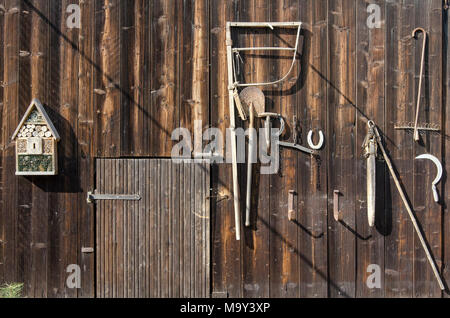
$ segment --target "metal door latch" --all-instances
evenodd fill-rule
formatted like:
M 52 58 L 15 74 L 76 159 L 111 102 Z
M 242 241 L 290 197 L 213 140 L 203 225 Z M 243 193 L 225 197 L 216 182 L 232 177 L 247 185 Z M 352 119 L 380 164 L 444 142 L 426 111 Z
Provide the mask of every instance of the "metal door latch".
M 133 194 L 135 195 L 129 194 L 100 194 L 94 193 L 90 190 L 87 194 L 87 202 L 90 203 L 97 200 L 124 200 L 139 201 L 142 197 L 138 194 Z

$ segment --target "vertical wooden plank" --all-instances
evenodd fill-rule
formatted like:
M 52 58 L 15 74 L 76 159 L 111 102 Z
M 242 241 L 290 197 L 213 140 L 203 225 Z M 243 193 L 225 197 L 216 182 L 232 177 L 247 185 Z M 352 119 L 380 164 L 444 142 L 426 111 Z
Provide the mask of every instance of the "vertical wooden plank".
M 208 108 L 209 95 L 209 2 L 204 0 L 198 1 L 194 1 L 190 0 L 183 3 L 183 15 L 178 16 L 181 21 L 180 43 L 182 50 L 180 50 L 180 66 L 183 65 L 180 69 L 179 81 L 180 99 L 180 127 L 188 128 L 192 134 L 194 127 L 194 120 L 202 120 L 202 128 L 208 126 L 209 122 L 209 106 Z
M 78 109 L 77 133 L 78 141 L 78 166 L 80 185 L 80 191 L 78 195 L 78 234 L 78 251 L 83 247 L 95 247 L 95 224 L 94 205 L 86 203 L 87 192 L 92 191 L 95 184 L 94 176 L 95 172 L 94 152 L 92 138 L 94 131 L 94 94 L 93 90 L 94 82 L 94 67 L 92 63 L 94 56 L 94 31 L 95 3 L 91 1 L 79 3 L 81 11 L 81 21 L 82 27 L 79 31 L 79 51 L 80 57 L 79 61 L 78 82 L 78 96 L 79 100 Z M 81 282 L 81 288 L 78 293 L 79 297 L 95 297 L 95 253 L 81 253 L 79 257 L 79 263 L 82 271 Z
M 152 215 L 153 211 L 151 207 L 152 203 L 152 192 L 154 192 L 154 188 L 150 185 L 152 185 L 152 166 L 150 160 L 144 160 L 145 172 L 145 182 L 144 180 L 145 188 L 145 196 L 146 200 L 144 208 L 145 222 L 145 241 L 144 245 L 145 253 L 145 263 L 144 270 L 145 288 L 146 288 L 144 297 L 149 298 L 152 296 L 152 278 L 151 271 L 153 271 L 151 260 L 152 252 L 152 235 L 153 231 L 152 226 Z
M 58 131 L 62 141 L 59 145 L 59 167 L 59 180 L 60 184 L 58 198 L 60 204 L 58 212 L 62 213 L 61 234 L 61 256 L 59 288 L 61 289 L 61 297 L 77 297 L 77 290 L 73 288 L 67 288 L 66 283 L 66 268 L 71 264 L 77 264 L 78 257 L 77 244 L 78 197 L 77 193 L 80 185 L 77 167 L 77 141 L 76 136 L 77 132 L 78 104 L 78 87 L 79 57 L 78 50 L 76 45 L 79 39 L 79 28 L 69 28 L 65 16 L 66 8 L 71 4 L 78 4 L 78 0 L 64 0 L 61 4 L 60 10 L 57 14 L 57 21 L 59 22 L 61 34 L 56 35 L 60 43 L 60 69 L 61 73 L 59 89 L 60 89 L 60 103 L 56 109 L 59 116 L 59 126 L 57 123 Z
M 150 195 L 149 211 L 150 215 L 150 238 L 149 242 L 150 252 L 149 268 L 150 282 L 150 297 L 155 298 L 157 297 L 158 289 L 158 275 L 159 271 L 158 260 L 159 254 L 157 216 L 158 218 L 158 196 L 157 194 L 159 187 L 155 186 L 161 181 L 158 177 L 157 179 L 158 159 L 153 160 L 149 160 L 148 164 L 150 169 L 150 174 L 149 187 L 154 190 L 149 191 Z
M 384 184 L 386 179 L 385 164 L 379 161 L 376 165 L 376 197 L 375 226 L 370 228 L 368 222 L 366 177 L 367 179 L 366 161 L 364 155 L 364 150 L 361 146 L 364 141 L 368 131 L 367 121 L 372 120 L 377 124 L 380 130 L 384 131 L 385 125 L 384 121 L 385 73 L 384 61 L 385 57 L 385 35 L 386 31 L 384 22 L 385 12 L 384 1 L 371 1 L 370 3 L 358 2 L 357 7 L 357 36 L 356 40 L 357 56 L 357 72 L 356 76 L 357 84 L 356 98 L 357 112 L 357 128 L 356 145 L 357 149 L 356 164 L 357 184 L 361 185 L 356 193 L 356 221 L 356 230 L 358 234 L 356 238 L 357 271 L 356 276 L 356 297 L 384 297 L 384 275 L 381 276 L 381 287 L 369 288 L 366 282 L 369 275 L 373 274 L 373 269 L 368 266 L 372 264 L 379 266 L 380 274 L 384 273 L 384 235 L 387 235 L 385 220 L 385 192 Z M 372 11 L 367 9 L 369 5 L 376 5 L 380 10 L 380 27 L 369 27 L 368 18 Z
M 138 128 L 138 123 L 133 119 L 137 119 L 135 114 L 137 109 L 136 104 L 139 105 L 140 91 L 140 82 L 141 74 L 140 69 L 135 66 L 135 59 L 139 64 L 140 58 L 144 56 L 141 53 L 141 47 L 142 43 L 140 37 L 141 31 L 141 21 L 139 17 L 142 13 L 142 8 L 139 7 L 141 1 L 119 1 L 120 11 L 120 27 L 119 25 L 120 38 L 119 56 L 120 62 L 120 107 L 121 111 L 120 118 L 120 127 L 122 128 L 119 136 L 121 145 L 120 150 L 120 155 L 134 155 L 134 137 Z
M 151 116 L 150 90 L 153 71 L 151 68 L 150 56 L 152 43 L 150 9 L 152 2 L 141 0 L 136 1 L 121 1 L 121 8 L 122 19 L 121 24 L 121 91 L 121 154 L 131 156 L 149 155 L 149 143 L 151 122 L 154 120 Z
M 139 267 L 141 255 L 139 252 L 139 241 L 141 236 L 141 232 L 139 230 L 139 201 L 132 201 L 132 213 L 134 220 L 134 271 L 134 297 L 139 297 Z M 139 184 L 140 180 L 139 173 L 139 159 L 132 159 L 133 165 L 133 188 L 131 194 L 136 194 L 139 190 Z
M 183 241 L 180 235 L 180 196 L 180 186 L 179 182 L 180 176 L 180 164 L 174 163 L 169 159 L 173 170 L 171 194 L 172 198 L 172 209 L 171 232 L 173 248 L 172 253 L 172 271 L 173 297 L 177 298 L 181 298 L 180 269 L 180 251 L 182 247 Z
M 412 196 L 412 160 L 413 140 L 412 135 L 400 130 L 393 130 L 396 123 L 413 121 L 414 107 L 414 63 L 415 55 L 412 49 L 411 33 L 414 28 L 415 6 L 415 1 L 395 1 L 386 3 L 386 31 L 386 51 L 386 78 L 386 121 L 385 142 L 400 180 L 403 184 L 404 190 L 408 195 Z M 391 176 L 386 191 L 386 225 L 391 227 L 385 239 L 385 297 L 411 297 L 413 292 L 413 240 L 414 230 Z
M 125 202 L 116 202 L 115 211 L 115 221 L 116 225 L 115 240 L 115 249 L 116 283 L 117 285 L 115 289 L 116 291 L 116 297 L 124 297 L 124 256 L 125 252 L 124 229 L 124 220 L 126 213 L 126 209 L 124 208 Z M 124 186 L 124 179 L 123 160 L 115 160 L 115 170 L 116 174 L 115 179 L 115 191 L 120 194 L 125 193 Z
M 135 257 L 136 257 L 134 244 L 135 238 L 136 233 L 135 228 L 134 218 L 135 216 L 133 208 L 133 202 L 128 201 L 127 208 L 128 230 L 127 244 L 128 248 L 128 255 L 127 253 L 128 261 L 128 297 L 133 298 L 135 295 L 135 276 Z M 127 180 L 128 186 L 127 193 L 133 193 L 134 189 L 134 163 L 132 159 L 128 160 L 125 160 L 127 169 Z
M 162 293 L 163 279 L 164 274 L 162 266 L 163 259 L 163 255 L 162 236 L 163 230 L 162 226 L 163 222 L 163 217 L 162 192 L 163 194 L 162 186 L 164 179 L 162 178 L 158 178 L 157 194 L 156 199 L 157 203 L 156 214 L 156 235 L 157 249 L 158 253 L 156 258 L 157 262 L 156 264 L 157 270 L 156 291 L 157 289 L 156 297 L 162 297 Z M 155 172 L 155 177 L 160 176 L 166 177 L 162 175 L 163 167 L 162 160 L 158 159 Z
M 49 229 L 47 241 L 49 242 L 48 249 L 47 286 L 47 297 L 61 297 L 62 290 L 60 284 L 62 278 L 61 274 L 64 273 L 61 264 L 63 248 L 63 241 L 61 240 L 63 227 L 62 222 L 64 211 L 64 202 L 63 195 L 59 194 L 64 176 L 61 173 L 61 167 L 60 167 L 59 175 L 50 183 L 48 188 L 49 204 L 48 215 Z M 50 6 L 48 20 L 52 26 L 49 33 L 49 68 L 48 99 L 49 101 L 47 110 L 52 111 L 48 114 L 58 114 L 59 107 L 61 104 L 61 67 L 62 40 L 57 30 L 61 25 L 62 3 L 58 2 Z M 59 148 L 59 157 L 62 158 L 65 154 L 65 150 Z M 55 122 L 56 128 L 59 133 L 60 127 L 59 122 Z M 61 121 L 62 128 L 68 123 Z M 67 136 L 66 129 L 63 136 Z M 58 159 L 58 164 L 62 161 Z
M 105 276 L 104 297 L 109 298 L 113 297 L 113 264 L 112 260 L 113 248 L 112 244 L 113 230 L 112 231 L 113 225 L 113 215 L 114 211 L 113 206 L 113 202 L 109 200 L 105 200 L 104 227 L 105 253 L 104 257 L 105 267 Z M 112 159 L 105 159 L 104 173 L 105 173 L 103 177 L 105 181 L 104 190 L 105 191 L 100 193 L 112 193 L 114 184 L 113 182 Z M 133 257 L 129 254 L 129 258 Z
M 174 0 L 158 0 L 152 2 L 152 40 L 151 44 L 152 50 L 151 57 L 153 68 L 153 79 L 151 85 L 151 111 L 150 116 L 152 123 L 150 127 L 151 131 L 151 144 L 150 154 L 153 156 L 170 156 L 173 143 L 170 139 L 171 134 L 174 129 L 179 126 L 179 81 L 178 77 L 179 73 L 179 34 L 178 15 L 181 14 L 181 6 L 182 2 Z
M 138 165 L 138 170 L 137 176 L 138 182 L 138 186 L 135 192 L 141 196 L 141 200 L 137 204 L 136 214 L 138 214 L 138 220 L 137 224 L 138 228 L 138 251 L 139 255 L 138 270 L 138 280 L 139 286 L 138 293 L 137 297 L 149 297 L 145 294 L 147 289 L 145 271 L 147 265 L 146 261 L 147 251 L 145 248 L 146 237 L 147 233 L 147 226 L 145 214 L 147 213 L 146 208 L 147 201 L 146 194 L 146 184 L 148 180 L 146 177 L 147 168 L 146 167 L 144 159 L 135 160 Z
M 121 18 L 121 5 L 119 0 L 103 0 L 96 2 L 96 34 L 95 38 L 96 50 L 96 58 L 94 62 L 96 65 L 94 92 L 96 93 L 95 104 L 97 108 L 96 129 L 96 141 L 97 155 L 102 156 L 116 156 L 120 154 L 120 137 L 121 129 L 120 125 L 121 107 L 121 98 L 122 88 L 120 87 L 121 77 L 121 38 L 120 34 Z
M 4 76 L 3 80 L 4 96 L 4 103 L 2 119 L 3 134 L 2 138 L 3 152 L 3 167 L 2 171 L 3 175 L 2 180 L 4 184 L 9 185 L 3 189 L 2 211 L 5 215 L 6 220 L 4 236 L 4 257 L 5 261 L 4 270 L 4 278 L 6 282 L 17 281 L 16 268 L 15 270 L 16 252 L 15 244 L 16 240 L 17 214 L 16 208 L 18 183 L 15 174 L 15 151 L 14 144 L 10 139 L 20 118 L 18 113 L 19 101 L 19 46 L 20 16 L 20 5 L 19 1 L 13 0 L 5 0 L 5 25 L 3 58 L 4 64 Z
M 31 273 L 31 290 L 29 293 L 30 297 L 47 297 L 47 275 L 48 257 L 47 253 L 48 249 L 48 192 L 48 181 L 43 178 L 32 178 L 32 191 L 33 201 L 31 207 L 31 227 L 30 231 L 32 236 L 31 251 L 31 260 L 32 266 Z M 34 1 L 29 4 L 27 10 L 32 21 L 31 36 L 31 48 L 30 52 L 31 64 L 31 94 L 30 98 L 37 98 L 46 105 L 48 105 L 48 86 L 47 81 L 42 79 L 48 76 L 49 68 L 49 57 L 50 53 L 49 48 L 49 26 L 42 17 L 49 17 L 49 5 L 48 1 Z
M 200 163 L 192 163 L 193 167 L 194 175 L 194 191 L 193 195 L 194 207 L 193 213 L 194 217 L 193 230 L 194 228 L 194 239 L 190 244 L 194 246 L 195 254 L 195 271 L 194 276 L 195 288 L 194 297 L 201 297 L 202 291 L 202 252 L 205 245 L 202 235 L 202 220 L 203 216 L 201 207 L 202 187 L 202 179 L 201 170 L 202 168 Z M 197 244 L 192 244 L 195 242 Z
M 210 164 L 205 164 L 205 172 L 204 177 L 205 181 L 203 195 L 204 193 L 203 200 L 205 215 L 204 221 L 205 241 L 205 245 L 204 250 L 206 254 L 204 266 L 205 284 L 205 289 L 204 293 L 201 297 L 210 297 L 211 293 L 211 230 L 211 223 L 210 202 L 209 198 L 211 194 L 210 187 L 211 173 L 211 169 Z
M 253 164 L 252 179 L 251 222 L 251 227 L 242 227 L 244 234 L 241 239 L 243 240 L 242 249 L 242 297 L 269 297 L 269 289 L 270 285 L 269 278 L 269 239 L 270 227 L 269 223 L 270 215 L 269 195 L 266 194 L 269 187 L 270 175 L 260 173 L 260 164 Z M 272 61 L 258 54 L 254 57 L 255 52 L 251 52 L 242 55 L 247 63 L 239 65 L 246 82 L 265 82 L 270 76 L 269 61 Z M 273 6 L 271 1 L 256 1 L 241 1 L 240 17 L 241 21 L 269 21 L 273 20 L 272 16 Z M 245 31 L 233 29 L 234 33 L 239 35 L 239 41 L 233 45 L 238 46 L 248 46 L 261 47 L 269 45 L 272 38 L 267 30 L 249 29 Z M 240 181 L 242 198 L 241 204 L 244 218 L 245 207 L 247 164 L 240 171 L 242 177 Z M 262 120 L 256 119 L 255 124 L 257 135 L 262 125 Z M 249 124 L 240 125 L 245 129 Z M 265 99 L 269 101 L 270 96 Z
M 161 196 L 160 198 L 161 202 L 160 217 L 161 223 L 160 221 L 161 256 L 161 274 L 160 279 L 161 287 L 161 292 L 160 297 L 170 297 L 169 280 L 169 234 L 168 236 L 169 228 L 169 221 L 168 223 L 169 215 L 169 201 L 170 199 L 168 191 L 170 183 L 169 175 L 169 171 L 167 161 L 161 159 L 161 168 L 160 173 L 162 179 L 161 186 Z
M 416 4 L 416 17 L 415 26 L 424 28 L 428 35 L 428 45 L 425 52 L 425 70 L 423 82 L 421 104 L 419 112 L 419 123 L 432 123 L 441 126 L 442 106 L 442 20 L 442 1 L 433 0 Z M 430 185 L 434 179 L 436 169 L 434 164 L 427 160 L 414 160 L 414 172 L 413 176 L 414 188 L 414 206 L 418 221 L 422 228 L 424 236 L 430 247 L 430 251 L 437 263 L 441 264 L 441 237 L 442 215 L 441 206 L 434 201 Z M 441 297 L 441 292 L 418 236 L 414 232 L 414 297 Z M 429 153 L 441 159 L 441 137 L 437 134 L 424 134 L 422 138 L 422 143 L 415 143 L 413 157 L 425 153 Z M 418 40 L 412 39 L 415 52 L 415 96 L 417 96 L 418 85 L 420 70 L 420 62 L 422 54 L 422 36 L 418 35 Z
M 18 280 L 24 283 L 23 291 L 25 295 L 30 295 L 31 291 L 31 273 L 32 269 L 30 248 L 32 241 L 31 233 L 32 229 L 31 224 L 32 192 L 32 187 L 31 178 L 23 177 L 19 177 L 17 181 L 18 182 L 17 195 L 17 222 L 16 257 L 15 261 Z M 31 87 L 32 83 L 31 72 L 31 40 L 32 20 L 30 14 L 30 9 L 27 3 L 21 3 L 20 12 L 19 39 L 19 102 L 18 109 L 20 120 L 32 99 L 31 94 Z
M 178 233 L 180 241 L 179 250 L 179 256 L 180 260 L 179 267 L 179 280 L 180 298 L 185 298 L 186 296 L 185 280 L 186 278 L 185 272 L 186 256 L 187 255 L 185 246 L 186 246 L 184 227 L 185 227 L 185 197 L 186 189 L 184 180 L 185 174 L 185 169 L 184 164 L 182 161 L 179 165 L 179 173 L 178 177 L 179 191 L 180 192 L 179 199 L 179 224 Z
M 103 206 L 101 201 L 97 205 L 96 222 L 96 251 L 97 249 L 96 258 L 96 296 L 102 298 L 103 296 L 102 290 L 103 276 L 103 269 L 102 256 L 104 252 L 102 233 L 103 232 L 102 219 L 102 214 L 101 214 Z M 96 185 L 95 189 L 99 191 L 103 190 L 100 187 L 103 174 L 101 163 L 101 159 L 96 159 L 96 172 L 97 176 L 96 181 Z
M 444 171 L 450 171 L 450 160 L 446 159 L 450 157 L 450 138 L 445 137 L 450 131 L 450 75 L 450 57 L 449 42 L 450 26 L 449 22 L 450 18 L 450 11 L 448 8 L 443 14 L 443 57 L 444 61 L 443 66 L 444 73 L 443 78 L 443 86 L 444 84 L 443 93 L 444 98 L 443 101 L 443 108 L 444 108 L 442 121 L 443 149 L 444 161 L 442 162 Z M 442 248 L 443 258 L 443 262 L 442 267 L 443 271 L 442 276 L 447 285 L 450 280 L 450 267 L 446 265 L 450 263 L 450 246 L 448 239 L 450 236 L 450 219 L 448 205 L 444 205 L 443 213 L 442 238 L 443 250 Z M 450 187 L 442 185 L 437 188 L 442 197 L 442 200 L 448 201 L 450 197 Z M 450 296 L 449 292 L 444 292 L 443 295 L 446 299 Z
M 0 155 L 0 283 L 5 282 L 5 256 L 4 252 L 5 236 L 5 222 L 6 224 L 5 214 L 3 208 L 3 193 L 5 190 L 3 180 L 4 161 L 2 155 Z M 4 43 L 5 17 L 6 12 L 5 1 L 3 0 L 0 3 L 0 52 L 3 54 L 0 58 L 0 128 L 3 123 L 3 110 L 5 106 L 4 101 Z M 4 150 L 3 139 L 3 133 L 4 132 L 0 131 L 0 149 Z
M 190 203 L 192 195 L 190 184 L 192 177 L 191 172 L 190 165 L 186 163 L 183 163 L 184 171 L 184 178 L 183 182 L 185 191 L 184 192 L 184 206 L 183 221 L 184 245 L 183 243 L 184 251 L 184 269 L 183 273 L 184 277 L 184 297 L 192 297 L 191 279 L 190 275 L 191 269 L 191 263 L 192 257 L 190 239 L 192 230 L 191 223 L 191 219 L 192 215 L 190 207 Z
M 280 163 L 279 172 L 270 176 L 270 244 L 270 258 L 272 262 L 270 266 L 270 297 L 298 297 L 299 293 L 298 232 L 298 227 L 295 223 L 288 220 L 287 209 L 289 190 L 297 190 L 297 163 L 298 156 L 303 156 L 303 161 L 311 159 L 290 149 L 283 149 L 280 153 Z M 297 111 L 293 105 L 297 105 L 297 93 L 300 87 L 300 63 L 296 63 L 295 67 L 284 83 L 267 88 L 273 91 L 271 98 L 273 105 L 271 111 L 282 114 L 290 131 L 294 129 L 292 123 L 293 117 L 297 115 Z M 299 21 L 299 13 L 298 2 L 294 1 L 277 2 L 273 9 L 274 21 Z M 292 52 L 279 52 L 274 55 L 279 57 L 271 64 L 272 68 L 271 74 L 274 74 L 274 79 L 282 78 L 287 72 L 291 65 Z M 287 45 L 294 46 L 296 38 L 296 29 L 275 29 L 273 40 L 274 46 L 286 47 Z M 282 138 L 286 138 L 285 134 Z
M 328 291 L 327 245 L 327 171 L 326 156 L 329 143 L 327 138 L 318 158 L 311 158 L 302 153 L 298 154 L 298 188 L 297 206 L 298 246 L 300 277 L 300 297 L 327 297 Z M 327 38 L 328 30 L 327 1 L 304 0 L 299 2 L 300 21 L 304 22 L 302 29 L 303 42 L 302 53 L 297 63 L 301 63 L 299 82 L 300 92 L 298 97 L 297 116 L 302 126 L 303 138 L 309 130 L 313 129 L 316 139 L 318 130 L 322 130 L 326 136 L 327 128 L 327 79 L 329 75 L 327 69 L 328 53 Z
M 212 239 L 214 243 L 212 259 L 212 292 L 226 292 L 229 297 L 242 297 L 240 260 L 241 250 L 241 243 L 235 240 L 235 231 L 232 198 L 232 189 L 231 169 L 230 165 L 218 165 L 212 186 L 218 199 L 212 203 L 214 221 Z M 227 78 L 225 39 L 225 26 L 227 21 L 237 20 L 237 2 L 231 3 L 223 0 L 215 0 L 211 2 L 210 18 L 211 20 L 210 57 L 211 70 L 210 83 L 211 125 L 220 129 L 224 136 L 229 125 L 228 102 L 228 84 L 225 79 Z
M 329 188 L 328 197 L 333 198 L 333 190 L 339 190 L 342 195 L 340 199 L 340 207 L 344 215 L 343 221 L 339 223 L 334 221 L 333 214 L 329 212 L 329 261 L 330 297 L 355 297 L 355 233 L 355 200 L 356 180 L 354 175 L 356 154 L 355 125 L 356 113 L 355 109 L 356 97 L 355 86 L 356 62 L 355 48 L 356 30 L 356 13 L 354 2 L 349 0 L 328 1 L 329 37 L 329 75 L 330 81 L 328 87 L 329 122 L 328 127 L 328 175 Z M 331 201 L 327 210 L 332 211 Z

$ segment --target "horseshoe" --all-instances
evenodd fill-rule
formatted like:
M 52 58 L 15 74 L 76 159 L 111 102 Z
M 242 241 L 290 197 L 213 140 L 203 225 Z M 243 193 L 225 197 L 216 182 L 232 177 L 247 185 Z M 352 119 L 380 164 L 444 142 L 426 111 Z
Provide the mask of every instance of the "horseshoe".
M 436 178 L 432 181 L 432 185 L 433 197 L 435 202 L 439 202 L 439 196 L 436 188 L 436 184 L 439 183 L 440 179 L 441 179 L 443 170 L 441 162 L 435 156 L 428 154 L 424 154 L 416 157 L 415 159 L 428 159 L 432 161 L 436 165 L 437 169 L 437 174 Z
M 320 129 L 319 132 L 319 143 L 315 145 L 312 141 L 312 136 L 313 132 L 314 131 L 310 130 L 307 136 L 307 140 L 309 147 L 315 150 L 318 150 L 322 148 L 324 142 L 324 138 L 323 133 Z

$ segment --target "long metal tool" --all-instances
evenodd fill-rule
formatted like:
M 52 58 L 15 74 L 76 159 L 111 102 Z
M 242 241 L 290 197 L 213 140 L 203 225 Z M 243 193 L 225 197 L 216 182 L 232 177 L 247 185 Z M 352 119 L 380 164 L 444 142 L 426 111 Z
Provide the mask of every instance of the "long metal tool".
M 422 54 L 421 61 L 420 74 L 418 92 L 417 100 L 416 113 L 414 128 L 414 134 L 413 136 L 415 141 L 419 141 L 420 137 L 419 138 L 418 124 L 419 112 L 420 104 L 421 92 L 423 76 L 424 65 L 425 51 L 427 38 L 427 34 L 425 30 L 424 29 L 419 27 L 413 30 L 412 35 L 413 38 L 416 38 L 416 33 L 418 32 L 422 32 L 423 34 L 423 41 Z
M 417 234 L 431 266 L 434 274 L 437 280 L 441 290 L 445 290 L 445 287 L 443 283 L 436 265 L 430 251 L 429 250 L 421 231 L 418 225 L 417 221 L 399 181 L 389 157 L 386 152 L 382 143 L 381 137 L 375 124 L 373 121 L 369 121 L 368 124 L 373 129 L 376 139 L 377 143 L 381 150 L 392 177 L 400 195 Z
M 235 222 L 236 240 L 240 240 L 240 208 L 239 189 L 237 169 L 237 150 L 236 137 L 235 110 L 233 94 L 235 89 L 234 84 L 233 75 L 233 68 L 232 43 L 230 25 L 229 21 L 226 25 L 226 43 L 227 57 L 228 75 L 228 79 L 229 87 L 228 85 L 229 95 L 229 108 L 231 140 L 232 162 L 233 186 L 233 200 L 234 206 Z
M 370 227 L 373 227 L 375 222 L 375 216 L 376 194 L 376 163 L 377 147 L 377 143 L 373 129 L 369 123 L 368 128 L 368 133 L 363 143 L 364 155 L 366 159 L 367 185 L 367 204 L 368 222 Z
M 255 123 L 255 116 L 264 113 L 265 109 L 265 97 L 263 92 L 259 88 L 255 87 L 248 87 L 243 89 L 239 96 L 243 107 L 244 111 L 248 110 L 250 122 L 249 125 L 249 140 L 247 170 L 247 181 L 246 204 L 246 211 L 245 226 L 250 226 L 251 195 L 252 177 L 252 164 L 255 160 L 254 155 L 256 151 L 256 137 L 254 133 Z
M 232 163 L 233 185 L 233 196 L 235 220 L 236 239 L 240 241 L 240 206 L 239 189 L 237 167 L 237 154 L 235 112 L 235 102 L 242 120 L 246 120 L 246 115 L 242 108 L 237 91 L 237 87 L 254 86 L 264 86 L 277 84 L 287 79 L 292 70 L 295 63 L 298 48 L 301 26 L 301 22 L 226 22 L 226 44 L 229 100 L 229 108 L 231 139 Z M 236 75 L 233 54 L 237 54 L 241 51 L 253 51 L 257 50 L 277 50 L 282 51 L 284 50 L 293 51 L 293 55 L 291 67 L 283 77 L 275 81 L 260 83 L 239 83 Z M 233 44 L 231 34 L 231 27 L 264 28 L 274 29 L 274 27 L 287 28 L 297 28 L 297 34 L 295 47 L 260 47 L 232 48 Z

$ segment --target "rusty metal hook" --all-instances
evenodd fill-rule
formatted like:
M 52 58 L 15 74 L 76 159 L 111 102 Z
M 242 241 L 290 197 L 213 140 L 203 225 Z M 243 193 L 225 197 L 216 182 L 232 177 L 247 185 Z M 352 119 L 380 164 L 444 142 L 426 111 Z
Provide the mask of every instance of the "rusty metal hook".
M 424 64 L 425 52 L 427 37 L 427 33 L 424 28 L 419 27 L 414 29 L 412 33 L 412 37 L 416 39 L 416 33 L 420 31 L 423 33 L 423 43 L 422 52 L 421 63 L 420 74 L 418 92 L 416 110 L 416 115 L 414 127 L 414 136 L 413 136 L 415 141 L 419 141 L 419 132 L 417 127 L 418 125 L 419 109 L 420 105 L 421 91 L 423 75 Z

